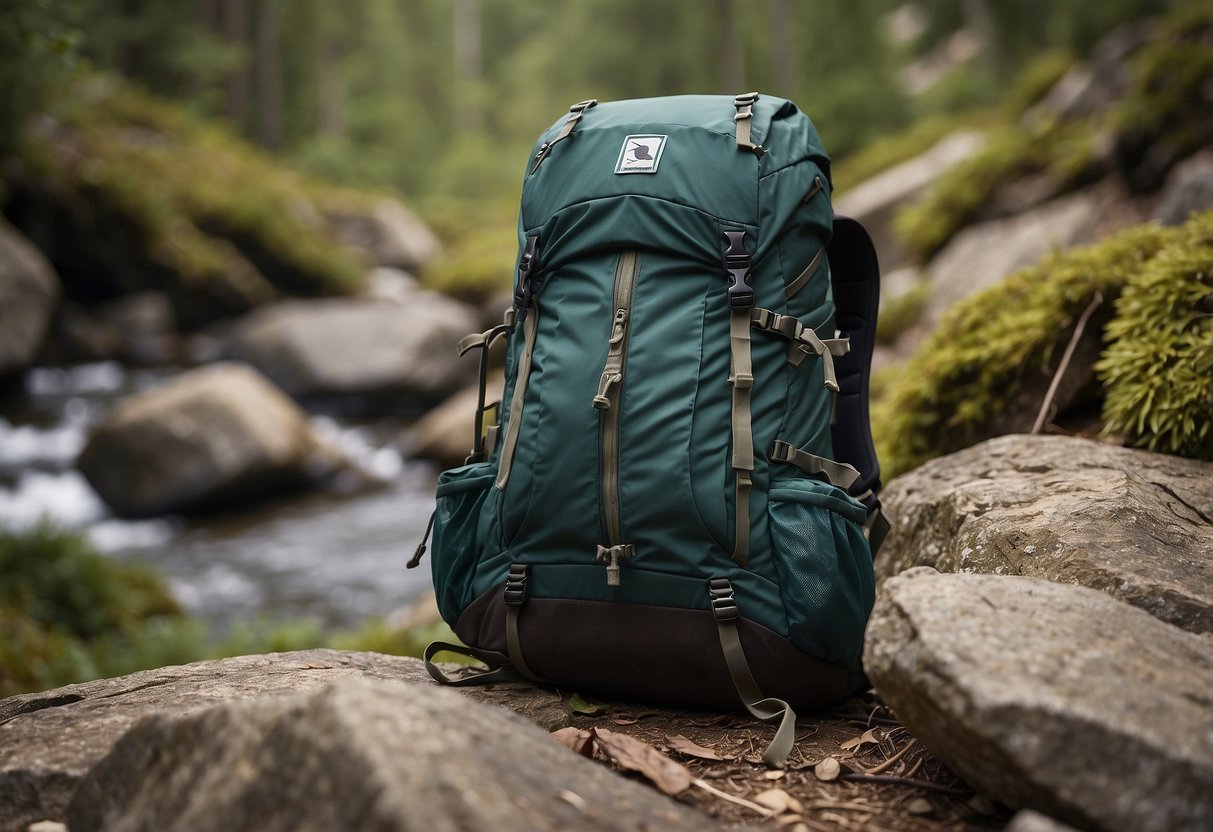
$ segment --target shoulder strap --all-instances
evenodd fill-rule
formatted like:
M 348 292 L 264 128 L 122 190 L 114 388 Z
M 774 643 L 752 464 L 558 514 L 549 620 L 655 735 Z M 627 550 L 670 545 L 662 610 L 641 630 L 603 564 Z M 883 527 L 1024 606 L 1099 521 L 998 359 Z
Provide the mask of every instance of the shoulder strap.
M 851 351 L 835 360 L 839 390 L 833 427 L 834 458 L 858 469 L 860 476 L 847 490 L 865 504 L 871 514 L 879 511 L 880 469 L 870 427 L 868 392 L 879 300 L 880 273 L 876 251 L 869 235 L 859 222 L 846 216 L 834 215 L 833 235 L 827 250 L 836 312 L 836 326 L 851 343 Z M 873 550 L 879 542 L 873 539 Z

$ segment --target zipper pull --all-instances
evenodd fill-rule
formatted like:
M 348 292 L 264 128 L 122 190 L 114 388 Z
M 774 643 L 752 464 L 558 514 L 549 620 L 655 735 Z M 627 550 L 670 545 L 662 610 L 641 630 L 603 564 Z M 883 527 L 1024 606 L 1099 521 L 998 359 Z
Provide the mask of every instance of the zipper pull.
M 616 311 L 613 322 L 612 333 L 608 341 L 609 347 L 607 357 L 597 393 L 593 401 L 593 407 L 600 410 L 608 410 L 611 406 L 610 394 L 613 387 L 622 382 L 623 378 L 622 355 L 622 346 L 626 333 L 628 314 L 626 309 L 621 308 Z
M 611 406 L 610 392 L 612 387 L 622 382 L 623 377 L 621 373 L 613 373 L 605 370 L 601 377 L 598 392 L 593 401 L 593 407 L 600 410 L 608 410 Z
M 428 541 L 432 531 L 436 515 L 436 508 L 431 514 L 422 540 L 411 559 L 406 564 L 406 569 L 411 569 L 418 566 L 426 550 Z

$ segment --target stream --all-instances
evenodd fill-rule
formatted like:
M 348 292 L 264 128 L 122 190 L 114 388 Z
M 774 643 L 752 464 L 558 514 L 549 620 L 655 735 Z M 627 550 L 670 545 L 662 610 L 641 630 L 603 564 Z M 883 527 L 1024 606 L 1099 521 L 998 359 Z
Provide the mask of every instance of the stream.
M 128 522 L 114 517 L 73 464 L 91 429 L 119 397 L 153 387 L 181 372 L 173 369 L 126 370 L 116 363 L 108 362 L 65 368 L 35 368 L 26 374 L 23 392 L 0 402 L 0 529 L 25 529 L 45 518 L 60 526 L 80 531 L 103 553 L 118 560 L 145 563 L 166 578 L 182 605 L 219 635 L 237 622 L 252 620 L 272 624 L 311 618 L 326 630 L 354 628 L 368 616 L 384 616 L 410 603 L 431 586 L 427 559 L 417 570 L 403 567 L 420 541 L 433 506 L 435 471 L 430 464 L 403 460 L 395 442 L 404 423 L 390 419 L 364 423 L 314 416 L 314 426 L 339 444 L 355 463 L 387 484 L 381 489 L 351 496 L 313 493 L 285 498 L 244 513 L 192 518 L 170 517 Z

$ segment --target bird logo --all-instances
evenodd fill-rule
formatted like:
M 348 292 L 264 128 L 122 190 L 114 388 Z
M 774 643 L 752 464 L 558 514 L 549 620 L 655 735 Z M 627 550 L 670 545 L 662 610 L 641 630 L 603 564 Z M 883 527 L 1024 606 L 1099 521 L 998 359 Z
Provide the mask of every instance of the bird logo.
M 619 151 L 615 169 L 615 174 L 630 173 L 638 173 L 651 174 L 656 172 L 663 155 L 668 136 L 660 135 L 639 134 L 626 136 Z
M 633 158 L 639 161 L 645 161 L 652 162 L 653 159 L 648 145 L 633 141 L 633 145 L 632 152 Z

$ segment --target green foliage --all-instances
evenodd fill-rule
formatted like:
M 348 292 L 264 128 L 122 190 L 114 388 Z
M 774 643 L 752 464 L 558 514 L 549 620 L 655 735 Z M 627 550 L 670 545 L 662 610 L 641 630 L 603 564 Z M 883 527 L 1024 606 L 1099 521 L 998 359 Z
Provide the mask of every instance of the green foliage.
M 1154 450 L 1213 461 L 1213 211 L 1192 217 L 1179 233 L 1178 239 L 1138 270 L 1128 275 L 1127 283 L 1116 303 L 1116 316 L 1104 331 L 1110 343 L 1096 367 L 1106 389 L 1103 413 L 1107 432 L 1124 435 L 1134 444 Z
M 930 150 L 937 142 L 961 129 L 979 128 L 990 123 L 991 114 L 984 111 L 968 111 L 954 115 L 929 117 L 916 121 L 908 128 L 875 140 L 856 152 L 842 157 L 832 164 L 832 179 L 836 194 L 841 194 L 848 188 L 853 187 L 901 163 L 912 159 Z
M 952 307 L 918 353 L 903 367 L 873 407 L 874 431 L 885 476 L 893 477 L 933 457 L 971 445 L 988 435 L 989 425 L 1013 404 L 1026 376 L 1041 373 L 1068 340 L 1079 315 L 1099 291 L 1107 302 L 1118 296 L 1131 277 L 1177 237 L 1175 231 L 1142 225 L 1096 245 L 1051 255 L 1038 264 L 1014 273 L 1001 283 Z
M 153 652 L 165 628 L 174 629 L 180 621 L 181 611 L 173 597 L 153 573 L 135 566 L 113 562 L 94 552 L 81 537 L 43 525 L 26 534 L 0 531 L 0 621 L 7 636 L 0 641 L 0 695 L 94 675 L 125 666 L 134 654 Z
M 1033 60 L 1018 74 L 1002 97 L 1002 108 L 1009 119 L 1017 120 L 1031 107 L 1042 99 L 1056 84 L 1075 63 L 1074 55 L 1065 49 L 1053 49 L 1042 54 Z
M 18 144 L 27 118 L 40 108 L 49 92 L 69 77 L 75 68 L 81 34 L 61 8 L 64 4 L 55 0 L 0 0 L 0 87 L 4 92 L 0 96 L 0 158 L 6 156 Z
M 1103 171 L 1094 149 L 1098 137 L 1106 132 L 1115 137 L 1119 150 L 1118 163 L 1127 167 L 1131 180 L 1137 179 L 1132 170 L 1145 158 L 1147 169 L 1156 164 L 1160 151 L 1172 163 L 1213 140 L 1203 96 L 1213 73 L 1213 53 L 1206 34 L 1213 30 L 1213 12 L 1186 6 L 1164 25 L 1161 35 L 1132 56 L 1133 83 L 1124 97 L 1109 109 L 1067 123 L 1038 119 L 1007 124 L 990 134 L 987 145 L 978 154 L 940 177 L 926 198 L 904 210 L 895 220 L 896 231 L 910 249 L 925 259 L 938 251 L 956 232 L 996 206 L 999 189 L 1017 180 L 1039 174 L 1053 179 L 1059 193 L 1075 188 Z M 1029 67 L 1013 85 L 1004 105 L 1011 116 L 1034 101 L 1063 70 L 1065 58 L 1057 54 Z M 1137 185 L 1154 188 L 1159 171 L 1149 171 Z
M 919 320 L 923 309 L 930 298 L 931 290 L 929 283 L 924 281 L 899 296 L 887 300 L 882 300 L 877 322 L 876 336 L 878 343 L 893 344 L 899 336 Z
M 389 628 L 382 619 L 370 619 L 354 632 L 327 634 L 312 620 L 279 623 L 259 620 L 240 622 L 217 643 L 200 621 L 186 617 L 161 579 L 146 567 L 119 563 L 97 553 L 81 536 L 44 525 L 27 532 L 0 531 L 0 683 L 0 697 L 209 658 L 306 649 L 321 646 L 419 657 L 430 640 L 458 641 L 444 623 L 402 629 Z

